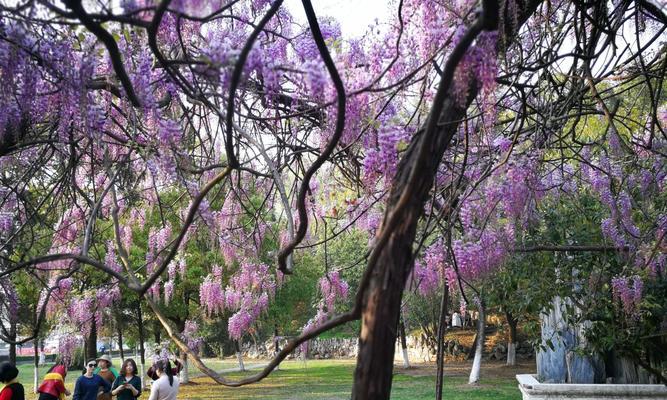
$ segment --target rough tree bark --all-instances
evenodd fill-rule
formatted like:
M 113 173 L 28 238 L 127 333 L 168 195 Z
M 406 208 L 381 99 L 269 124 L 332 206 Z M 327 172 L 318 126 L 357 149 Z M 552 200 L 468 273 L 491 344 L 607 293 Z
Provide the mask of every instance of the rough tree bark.
M 86 353 L 85 351 L 86 356 L 84 362 L 84 364 L 88 360 L 97 358 L 97 330 L 95 318 L 92 318 L 90 332 L 86 341 Z
M 509 337 L 507 349 L 507 358 L 506 365 L 512 366 L 516 365 L 516 357 L 517 335 L 517 328 L 518 320 L 509 312 L 505 313 L 509 329 Z
M 443 101 L 443 111 L 436 116 L 437 133 L 429 134 L 428 129 L 423 128 L 415 134 L 404 156 L 400 161 L 388 200 L 381 231 L 374 251 L 376 258 L 368 263 L 369 280 L 361 295 L 361 318 L 362 322 L 352 399 L 389 399 L 392 380 L 394 352 L 401 301 L 406 280 L 413 267 L 412 246 L 416 236 L 417 225 L 423 213 L 424 204 L 428 199 L 438 165 L 453 136 L 458 130 L 459 121 L 465 116 L 465 108 L 458 105 L 450 91 Z M 400 223 L 396 217 L 397 211 L 400 215 Z

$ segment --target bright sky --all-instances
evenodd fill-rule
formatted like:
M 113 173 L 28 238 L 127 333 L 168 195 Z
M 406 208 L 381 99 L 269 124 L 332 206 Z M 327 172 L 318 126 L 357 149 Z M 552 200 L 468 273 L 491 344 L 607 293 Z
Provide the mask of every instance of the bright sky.
M 373 23 L 376 18 L 381 22 L 386 20 L 395 10 L 396 6 L 393 1 L 383 0 L 317 0 L 312 2 L 313 6 L 318 17 L 329 16 L 334 18 L 340 23 L 343 37 L 357 37 L 363 35 L 367 30 L 369 25 Z M 303 24 L 306 24 L 305 14 L 300 0 L 286 0 L 285 4 L 291 11 L 296 20 Z

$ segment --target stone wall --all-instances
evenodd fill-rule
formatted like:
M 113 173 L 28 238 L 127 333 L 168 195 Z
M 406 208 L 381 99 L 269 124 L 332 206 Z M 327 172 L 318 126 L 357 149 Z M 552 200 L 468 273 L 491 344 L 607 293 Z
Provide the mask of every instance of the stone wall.
M 335 338 L 333 339 L 313 339 L 308 344 L 308 358 L 313 359 L 348 358 L 353 358 L 357 356 L 357 338 Z M 435 349 L 430 349 L 423 340 L 409 335 L 406 339 L 408 348 L 408 355 L 410 362 L 430 362 L 435 361 L 436 357 Z M 242 350 L 243 356 L 250 359 L 269 358 L 274 355 L 274 341 L 270 340 L 264 343 L 244 343 Z M 445 353 L 447 358 L 466 359 L 470 349 L 460 344 L 457 339 L 445 341 Z M 534 354 L 532 346 L 527 342 L 522 342 L 517 344 L 517 360 L 523 360 L 532 358 Z M 490 353 L 485 353 L 487 360 L 504 360 L 506 356 L 506 345 L 499 344 L 494 347 Z M 402 350 L 397 340 L 395 351 L 395 357 L 396 361 L 402 361 Z M 302 353 L 298 350 L 287 358 L 301 358 Z M 287 339 L 281 339 L 280 348 L 285 346 Z

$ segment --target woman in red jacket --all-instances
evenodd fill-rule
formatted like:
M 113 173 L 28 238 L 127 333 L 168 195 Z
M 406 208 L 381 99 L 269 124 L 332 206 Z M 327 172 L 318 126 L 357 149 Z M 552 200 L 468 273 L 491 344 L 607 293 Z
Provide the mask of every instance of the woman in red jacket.
M 48 371 L 44 378 L 44 380 L 38 389 L 39 396 L 38 400 L 58 400 L 65 399 L 65 397 L 70 395 L 70 393 L 65 387 L 64 382 L 67 372 L 67 368 L 61 364 L 56 364 Z
M 4 362 L 0 364 L 0 382 L 6 384 L 0 393 L 0 400 L 25 400 L 24 390 L 23 385 L 19 383 L 17 379 L 19 370 L 14 365 L 9 362 Z

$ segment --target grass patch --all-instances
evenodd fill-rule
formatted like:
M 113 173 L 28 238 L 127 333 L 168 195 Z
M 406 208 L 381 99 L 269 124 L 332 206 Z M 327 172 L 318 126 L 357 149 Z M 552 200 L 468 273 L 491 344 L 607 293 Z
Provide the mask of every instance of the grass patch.
M 349 399 L 355 363 L 355 360 L 311 360 L 306 362 L 300 361 L 288 361 L 281 363 L 281 369 L 272 373 L 269 377 L 255 384 L 239 388 L 228 388 L 216 384 L 209 378 L 203 377 L 192 378 L 192 384 L 182 386 L 178 398 L 192 400 L 296 399 L 309 400 Z M 493 400 L 520 400 L 521 396 L 513 375 L 519 371 L 505 369 L 501 366 L 487 365 L 482 374 L 482 385 L 468 386 L 466 373 L 469 367 L 467 362 L 446 370 L 444 397 L 450 400 L 488 399 Z M 408 371 L 396 366 L 391 398 L 397 400 L 430 399 L 434 398 L 434 369 L 432 365 L 420 365 Z M 20 378 L 29 393 L 32 389 L 32 366 L 20 366 Z M 237 367 L 233 360 L 209 360 L 209 364 L 217 370 Z M 79 375 L 79 371 L 72 371 L 67 378 L 67 387 L 73 389 L 74 381 Z M 231 378 L 240 378 L 258 372 L 254 371 L 238 372 L 224 374 Z M 32 394 L 27 393 L 27 400 L 37 399 Z M 144 393 L 140 398 L 147 398 L 149 393 Z M 192 369 L 192 375 L 197 375 L 198 371 Z M 251 360 L 250 365 L 258 363 Z
M 349 399 L 354 368 L 354 360 L 313 360 L 306 363 L 299 361 L 289 361 L 281 364 L 281 370 L 275 372 L 259 383 L 239 388 L 229 388 L 217 386 L 208 378 L 196 378 L 193 385 L 183 386 L 178 399 L 203 400 L 214 399 L 218 400 L 237 399 L 289 399 L 314 400 Z M 474 386 L 467 385 L 467 376 L 445 377 L 445 397 L 449 400 L 491 399 L 496 400 L 521 400 L 515 379 L 509 377 L 487 378 L 482 385 Z M 410 370 L 407 374 L 397 367 L 394 377 L 391 398 L 396 400 L 429 399 L 434 398 L 434 378 L 430 367 L 423 376 L 414 373 L 420 369 Z M 252 373 L 231 373 L 229 377 L 240 377 L 250 375 Z

